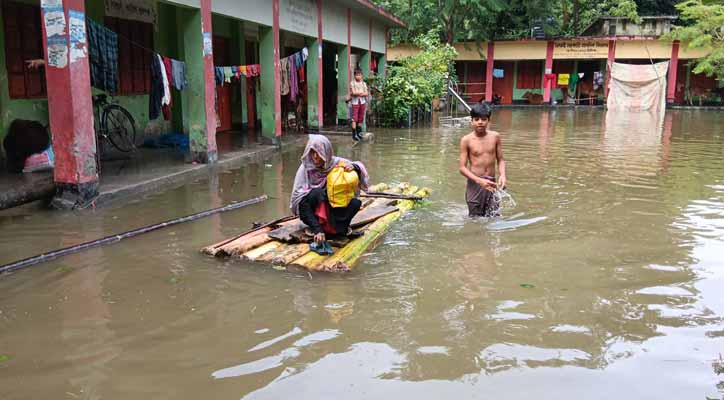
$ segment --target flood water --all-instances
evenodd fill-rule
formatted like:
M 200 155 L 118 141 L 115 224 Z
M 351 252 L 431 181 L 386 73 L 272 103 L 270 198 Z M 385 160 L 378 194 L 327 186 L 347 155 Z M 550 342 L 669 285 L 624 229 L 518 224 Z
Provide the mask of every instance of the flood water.
M 206 258 L 198 249 L 247 229 L 253 221 L 266 221 L 287 213 L 288 198 L 301 147 L 274 158 L 129 203 L 92 211 L 65 214 L 18 209 L 0 214 L 0 264 L 28 256 L 266 193 L 274 198 L 264 203 L 178 226 L 50 262 L 0 278 L 0 399 L 324 399 L 416 398 L 698 399 L 723 397 L 724 375 L 717 375 L 713 363 L 724 350 L 724 117 L 717 111 L 669 111 L 661 124 L 644 115 L 608 114 L 601 110 L 498 110 L 493 117 L 493 128 L 503 133 L 510 192 L 518 204 L 496 221 L 469 220 L 464 199 L 465 182 L 457 171 L 459 138 L 470 129 L 376 130 L 376 142 L 352 147 L 349 139 L 335 141 L 338 155 L 365 161 L 374 181 L 408 181 L 433 188 L 432 202 L 395 223 L 381 245 L 364 256 L 352 272 L 341 275 L 278 271 L 267 266 Z

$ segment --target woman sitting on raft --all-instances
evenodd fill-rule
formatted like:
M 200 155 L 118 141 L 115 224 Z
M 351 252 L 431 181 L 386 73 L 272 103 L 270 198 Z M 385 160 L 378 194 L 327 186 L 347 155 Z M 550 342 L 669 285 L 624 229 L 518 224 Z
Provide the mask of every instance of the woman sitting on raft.
M 323 243 L 326 239 L 326 234 L 332 235 L 336 234 L 347 235 L 351 234 L 350 223 L 361 207 L 361 201 L 356 197 L 359 193 L 359 189 L 366 190 L 368 183 L 368 174 L 362 162 L 352 162 L 343 158 L 335 157 L 331 143 L 327 137 L 320 135 L 310 135 L 301 159 L 302 163 L 296 174 L 291 198 L 290 207 L 293 213 L 298 216 L 310 229 L 314 237 L 314 242 L 318 244 Z M 359 186 L 354 196 L 345 207 L 332 207 L 327 194 L 327 175 L 338 165 L 342 166 L 346 172 L 356 172 L 359 182 Z

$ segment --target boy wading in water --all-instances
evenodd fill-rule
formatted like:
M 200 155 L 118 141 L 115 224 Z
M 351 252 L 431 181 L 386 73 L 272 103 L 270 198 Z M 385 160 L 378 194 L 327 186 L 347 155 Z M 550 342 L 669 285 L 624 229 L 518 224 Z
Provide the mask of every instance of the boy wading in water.
M 364 81 L 361 69 L 356 68 L 354 72 L 354 80 L 350 82 L 350 89 L 352 109 L 352 121 L 351 123 L 353 140 L 358 141 L 362 139 L 361 133 L 362 129 L 361 125 L 364 121 L 366 109 L 367 98 L 369 94 L 367 85 Z
M 470 113 L 473 131 L 462 138 L 460 144 L 460 173 L 467 178 L 466 199 L 470 216 L 496 217 L 500 215 L 499 209 L 500 205 L 494 194 L 498 188 L 504 189 L 506 185 L 506 165 L 503 155 L 502 145 L 499 133 L 487 129 L 492 112 L 490 106 L 484 103 L 479 103 L 472 106 Z M 496 184 L 496 161 L 500 176 Z

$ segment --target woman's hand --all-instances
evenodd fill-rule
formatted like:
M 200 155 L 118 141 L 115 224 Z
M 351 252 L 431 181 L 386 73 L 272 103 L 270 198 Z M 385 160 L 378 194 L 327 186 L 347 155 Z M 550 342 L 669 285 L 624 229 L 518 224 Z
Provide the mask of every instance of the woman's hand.
M 314 242 L 318 244 L 319 244 L 323 243 L 326 239 L 325 233 L 323 232 L 321 232 L 314 235 Z
M 346 164 L 346 162 L 343 166 L 345 172 L 350 172 L 354 171 L 354 166 L 351 164 Z

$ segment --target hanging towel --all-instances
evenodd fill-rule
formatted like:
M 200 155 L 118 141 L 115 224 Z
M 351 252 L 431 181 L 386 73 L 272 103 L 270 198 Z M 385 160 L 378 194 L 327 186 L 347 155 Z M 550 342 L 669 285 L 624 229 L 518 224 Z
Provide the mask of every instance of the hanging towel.
M 493 69 L 493 77 L 496 78 L 504 78 L 504 70 L 502 69 Z
M 247 66 L 240 66 L 240 72 L 242 76 L 248 77 L 248 75 Z
M 594 90 L 596 90 L 604 85 L 603 73 L 599 71 L 593 73 L 593 84 Z
M 156 53 L 156 57 L 158 60 L 159 65 L 161 69 L 161 75 L 163 87 L 164 93 L 163 91 L 163 96 L 161 102 L 162 105 L 166 105 L 170 104 L 170 98 L 171 98 L 170 94 L 168 77 L 166 73 L 166 69 L 162 57 Z
M 165 120 L 171 120 L 171 113 L 172 101 L 171 91 L 170 91 L 173 78 L 172 72 L 171 59 L 167 57 L 162 57 L 164 67 L 164 71 L 166 74 L 167 79 L 166 83 L 168 88 L 168 103 L 162 106 L 162 111 Z
M 178 60 L 172 59 L 171 62 L 171 67 L 174 87 L 179 91 L 183 91 L 187 85 L 186 74 L 186 67 L 184 62 Z
M 113 95 L 118 91 L 118 41 L 117 34 L 101 25 L 88 18 L 87 21 L 87 28 L 90 68 L 91 84 L 95 88 L 106 91 Z
M 304 65 L 298 70 L 299 78 L 299 82 L 305 82 L 305 67 Z
M 289 84 L 289 58 L 285 58 L 280 61 L 280 90 L 281 90 L 280 94 L 283 96 L 289 94 L 290 89 Z
M 164 90 L 162 73 L 163 67 L 159 57 L 154 55 L 150 63 L 151 69 L 151 79 L 150 83 L 151 85 L 149 97 L 149 119 L 154 120 L 158 118 L 161 112 L 162 104 L 162 100 L 164 96 Z
M 558 74 L 557 83 L 558 86 L 568 86 L 570 79 L 570 74 Z
M 237 79 L 239 79 L 240 75 L 239 67 L 237 66 L 233 66 L 231 67 L 232 69 L 233 77 Z
M 306 61 L 308 57 L 308 48 L 306 47 L 305 46 L 302 50 L 302 55 L 303 61 Z

